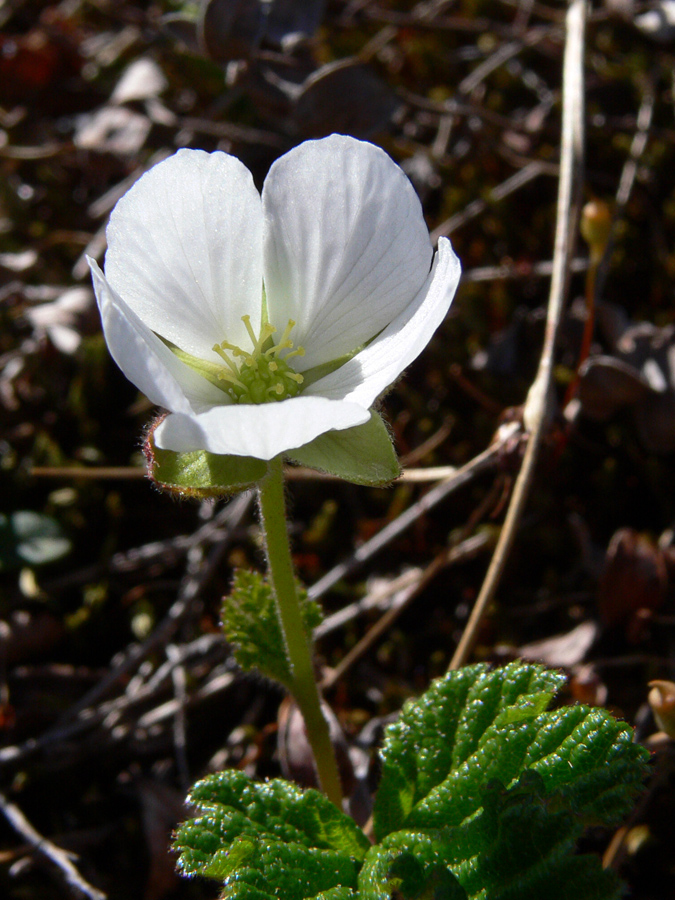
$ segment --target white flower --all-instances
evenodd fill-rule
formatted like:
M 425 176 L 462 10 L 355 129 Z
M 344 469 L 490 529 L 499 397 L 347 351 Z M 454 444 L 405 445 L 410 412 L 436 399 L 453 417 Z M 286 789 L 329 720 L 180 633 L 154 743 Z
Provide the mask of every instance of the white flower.
M 180 452 L 198 450 L 268 459 L 308 443 L 325 432 L 345 429 L 368 422 L 373 402 L 421 352 L 445 316 L 459 281 L 460 265 L 447 239 L 442 238 L 434 256 L 419 200 L 402 170 L 377 146 L 337 135 L 300 145 L 272 164 L 260 197 L 244 164 L 226 153 L 182 150 L 146 173 L 115 206 L 108 229 L 105 274 L 90 260 L 104 331 L 111 354 L 127 377 L 152 401 L 171 412 L 153 432 L 157 447 Z

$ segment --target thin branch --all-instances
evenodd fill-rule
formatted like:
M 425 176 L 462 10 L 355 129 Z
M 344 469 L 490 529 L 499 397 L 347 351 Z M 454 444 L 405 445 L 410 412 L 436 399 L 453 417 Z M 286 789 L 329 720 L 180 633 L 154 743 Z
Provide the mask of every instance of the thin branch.
M 486 534 L 480 533 L 440 552 L 423 571 L 417 573 L 412 583 L 395 591 L 387 610 L 340 662 L 323 680 L 321 686 L 323 691 L 331 689 L 344 675 L 349 668 L 368 651 L 377 640 L 385 633 L 413 599 L 420 594 L 429 583 L 445 568 L 453 564 L 473 558 L 489 546 L 491 538 Z
M 464 466 L 458 469 L 446 480 L 438 484 L 408 509 L 355 551 L 348 559 L 334 567 L 308 590 L 308 594 L 311 599 L 317 599 L 322 596 L 343 578 L 353 573 L 389 543 L 401 534 L 419 518 L 438 504 L 450 494 L 473 479 L 478 474 L 494 466 L 507 445 L 514 435 L 514 428 L 508 427 L 492 445 Z
M 489 203 L 496 203 L 541 175 L 547 173 L 547 165 L 536 160 L 526 165 L 499 185 L 490 191 L 487 200 L 479 198 L 468 204 L 464 209 L 445 220 L 431 232 L 432 243 L 436 243 L 440 236 L 449 236 L 468 221 L 483 213 L 487 208 Z
M 73 897 L 89 900 L 106 900 L 107 895 L 90 885 L 81 875 L 70 859 L 66 851 L 58 847 L 38 832 L 27 819 L 18 806 L 8 800 L 4 794 L 0 793 L 0 810 L 14 830 L 33 850 L 36 854 L 42 857 L 50 864 L 50 868 L 55 868 L 61 880 Z
M 185 669 L 180 659 L 180 648 L 174 644 L 168 644 L 166 648 L 167 658 L 172 665 L 172 677 L 176 706 L 176 711 L 173 721 L 173 735 L 177 770 L 182 788 L 186 793 L 189 788 L 191 780 L 187 754 L 187 724 L 186 719 L 187 693 L 186 674 Z
M 582 188 L 584 130 L 583 126 L 584 96 L 583 58 L 586 12 L 586 0 L 572 0 L 566 18 L 566 41 L 563 74 L 563 111 L 560 176 L 552 279 L 549 298 L 545 338 L 538 373 L 529 393 L 525 409 L 525 423 L 529 436 L 522 467 L 516 482 L 508 512 L 490 566 L 466 627 L 450 665 L 450 669 L 456 669 L 465 664 L 474 646 L 483 617 L 496 591 L 505 567 L 527 499 L 546 426 L 553 379 L 554 352 L 569 285 L 573 247 L 576 234 Z
M 161 647 L 166 646 L 193 607 L 193 602 L 208 580 L 212 577 L 228 545 L 232 534 L 249 508 L 252 497 L 244 493 L 228 506 L 229 514 L 227 529 L 211 549 L 204 564 L 200 561 L 194 572 L 189 559 L 186 573 L 176 599 L 163 619 L 143 643 L 131 645 L 123 656 L 99 682 L 63 714 L 59 721 L 38 738 L 31 738 L 22 744 L 0 748 L 0 767 L 15 765 L 20 761 L 42 751 L 47 747 L 59 743 L 68 735 L 79 732 L 89 727 L 93 718 L 96 722 L 93 706 L 106 696 L 119 681 L 138 667 L 141 662 Z M 193 547 L 190 552 L 194 552 L 199 547 Z
M 118 467 L 97 467 L 57 466 L 55 467 L 35 467 L 29 472 L 33 477 L 46 478 L 84 480 L 139 480 L 147 477 L 147 470 L 143 467 L 130 466 Z M 412 468 L 405 469 L 398 480 L 405 482 L 430 482 L 449 477 L 456 471 L 455 467 L 445 466 L 444 467 Z M 312 480 L 342 482 L 340 477 L 299 466 L 286 466 L 285 477 L 289 480 L 299 481 Z

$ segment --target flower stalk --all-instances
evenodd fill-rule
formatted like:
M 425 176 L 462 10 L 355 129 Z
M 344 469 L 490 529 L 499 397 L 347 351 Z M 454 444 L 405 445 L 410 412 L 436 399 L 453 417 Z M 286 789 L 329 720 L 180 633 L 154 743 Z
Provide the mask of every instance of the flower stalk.
M 321 710 L 321 701 L 313 670 L 310 638 L 304 630 L 291 556 L 286 522 L 282 457 L 278 456 L 269 463 L 268 476 L 259 484 L 259 503 L 262 526 L 264 534 L 269 576 L 275 596 L 293 679 L 292 693 L 304 718 L 308 740 L 313 752 L 320 785 L 325 794 L 338 808 L 342 808 L 342 791 L 337 763 L 329 732 L 328 724 Z

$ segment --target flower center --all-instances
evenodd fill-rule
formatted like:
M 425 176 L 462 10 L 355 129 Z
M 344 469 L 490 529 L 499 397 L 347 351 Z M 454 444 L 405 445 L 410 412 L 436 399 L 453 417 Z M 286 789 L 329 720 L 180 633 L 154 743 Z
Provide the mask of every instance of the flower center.
M 217 376 L 218 380 L 224 382 L 224 389 L 234 402 L 258 404 L 273 401 L 280 401 L 298 395 L 303 379 L 302 375 L 295 372 L 288 363 L 289 358 L 305 355 L 302 346 L 292 350 L 294 344 L 288 337 L 296 323 L 290 319 L 279 341 L 275 344 L 270 339 L 277 329 L 268 322 L 263 323 L 258 338 L 253 330 L 249 314 L 241 317 L 253 345 L 252 352 L 246 351 L 225 341 L 212 347 L 224 364 Z M 281 353 L 287 350 L 291 350 L 282 357 Z

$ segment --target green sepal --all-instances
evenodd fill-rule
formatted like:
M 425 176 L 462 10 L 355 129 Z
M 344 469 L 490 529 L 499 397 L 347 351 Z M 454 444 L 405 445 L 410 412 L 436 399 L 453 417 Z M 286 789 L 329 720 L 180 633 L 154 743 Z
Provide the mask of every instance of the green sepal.
M 312 384 L 339 369 L 355 356 L 362 351 L 367 344 L 359 346 L 340 357 L 322 364 L 313 367 L 303 372 L 303 390 Z
M 233 900 L 268 900 L 273 897 L 288 900 L 308 900 L 336 888 L 355 889 L 360 864 L 370 847 L 369 841 L 354 822 L 319 792 L 311 789 L 305 791 L 278 778 L 265 783 L 254 782 L 240 771 L 226 771 L 209 777 L 194 786 L 189 801 L 197 808 L 198 816 L 180 826 L 176 834 L 175 849 L 180 853 L 179 866 L 186 875 L 199 874 L 224 881 L 224 896 Z M 331 900 L 346 900 L 350 895 L 344 891 L 328 896 Z
M 259 573 L 241 569 L 236 572 L 230 594 L 224 598 L 221 612 L 223 630 L 233 647 L 235 657 L 242 670 L 249 671 L 256 669 L 265 676 L 284 685 L 290 690 L 292 686 L 292 675 L 288 660 L 276 602 L 269 582 Z M 298 584 L 298 594 L 305 631 L 310 641 L 313 631 L 323 619 L 321 608 L 317 602 L 308 600 L 306 591 Z
M 287 455 L 292 462 L 335 476 L 355 484 L 377 486 L 388 484 L 399 476 L 401 471 L 392 441 L 384 422 L 377 412 L 371 410 L 369 422 L 343 430 L 326 432 L 300 448 L 289 451 Z
M 206 451 L 194 451 L 182 453 L 157 448 L 150 432 L 143 447 L 148 467 L 148 475 L 160 489 L 185 497 L 200 499 L 224 497 L 253 488 L 267 474 L 267 465 L 265 461 L 249 457 L 213 454 Z

